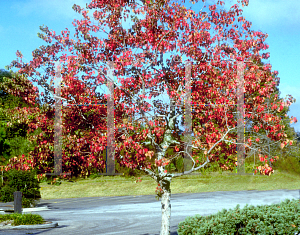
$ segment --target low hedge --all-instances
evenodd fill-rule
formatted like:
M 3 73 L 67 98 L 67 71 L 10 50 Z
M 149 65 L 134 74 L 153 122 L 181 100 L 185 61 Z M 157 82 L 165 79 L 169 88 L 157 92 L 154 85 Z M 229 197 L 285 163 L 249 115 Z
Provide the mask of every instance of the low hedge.
M 11 220 L 13 220 L 12 226 L 24 225 L 28 225 L 43 224 L 45 221 L 43 217 L 41 215 L 29 213 L 27 214 L 22 214 L 14 213 L 12 214 L 7 214 L 1 215 L 0 213 L 0 222 Z
M 238 204 L 236 208 L 228 210 L 224 209 L 216 214 L 208 216 L 201 216 L 198 214 L 193 217 L 188 217 L 182 222 L 178 223 L 178 235 L 204 235 L 209 234 L 228 235 L 265 234 L 263 235 L 296 234 L 300 233 L 300 205 L 299 200 L 292 200 L 286 199 L 285 201 L 279 204 L 260 206 L 248 206 L 248 203 L 242 210 Z

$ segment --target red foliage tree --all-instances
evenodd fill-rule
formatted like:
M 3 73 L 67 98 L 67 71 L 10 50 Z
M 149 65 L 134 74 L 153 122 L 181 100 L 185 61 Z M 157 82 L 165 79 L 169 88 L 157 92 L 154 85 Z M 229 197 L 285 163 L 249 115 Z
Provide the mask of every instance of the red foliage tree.
M 45 177 L 45 173 L 49 173 L 53 171 L 53 159 L 54 127 L 53 129 L 55 111 L 53 107 L 46 97 L 43 101 L 48 101 L 49 104 L 45 103 L 40 107 L 35 105 L 42 102 L 38 96 L 37 90 L 28 79 L 20 75 L 10 79 L 5 79 L 1 86 L 4 91 L 16 96 L 20 96 L 24 98 L 24 102 L 34 106 L 35 107 L 16 108 L 8 111 L 12 121 L 6 125 L 11 126 L 15 123 L 23 123 L 28 125 L 28 139 L 32 142 L 37 143 L 37 147 L 30 154 L 30 156 L 16 156 L 11 159 L 5 169 L 8 170 L 12 168 L 26 170 L 33 169 L 37 170 L 39 179 Z M 64 121 L 63 125 L 64 141 L 64 149 L 62 159 L 62 171 L 72 173 L 66 178 L 89 175 L 93 169 L 103 170 L 105 167 L 105 160 L 103 156 L 107 140 L 103 137 L 106 133 L 106 112 L 107 108 L 104 106 L 90 106 L 84 105 L 82 106 L 73 106 L 63 108 L 63 117 Z M 67 87 L 63 89 L 63 94 L 67 97 L 72 97 L 76 103 L 82 103 L 86 102 L 84 95 L 89 97 L 89 103 L 99 103 L 106 104 L 106 98 L 102 96 L 90 96 L 94 93 L 88 89 L 84 89 L 85 85 L 75 80 L 73 80 L 71 88 Z M 123 108 L 117 105 L 115 111 L 119 123 L 125 112 Z M 39 85 L 46 86 L 46 92 L 53 93 L 54 88 L 42 80 Z M 79 100 L 77 91 L 81 94 Z M 20 55 L 20 51 L 16 54 Z
M 157 194 L 161 198 L 162 208 L 162 220 L 161 235 L 170 234 L 170 185 L 172 178 L 187 174 L 206 166 L 210 162 L 220 162 L 223 168 L 233 169 L 235 159 L 228 157 L 234 153 L 236 145 L 232 140 L 237 138 L 230 133 L 237 128 L 233 114 L 234 110 L 224 105 L 213 109 L 194 107 L 193 124 L 196 137 L 192 142 L 193 154 L 190 158 L 193 162 L 191 169 L 182 173 L 170 173 L 165 168 L 171 160 L 166 158 L 166 150 L 172 147 L 177 153 L 173 158 L 187 152 L 184 147 L 186 142 L 181 140 L 176 123 L 183 111 L 177 107 L 181 102 L 184 84 L 184 63 L 176 62 L 183 54 L 193 62 L 191 67 L 192 85 L 192 99 L 198 103 L 228 103 L 236 100 L 237 61 L 251 62 L 256 59 L 268 58 L 270 54 L 259 54 L 269 46 L 263 42 L 268 35 L 250 30 L 251 23 L 241 17 L 242 11 L 236 3 L 228 11 L 216 8 L 225 4 L 221 0 L 210 6 L 208 12 L 199 11 L 199 14 L 178 4 L 170 4 L 169 0 L 162 1 L 146 0 L 141 6 L 133 1 L 112 0 L 108 1 L 93 0 L 87 7 L 88 11 L 76 5 L 72 8 L 83 15 L 83 21 L 75 20 L 77 40 L 69 39 L 69 31 L 62 31 L 62 37 L 47 28 L 41 28 L 47 35 L 39 35 L 47 42 L 51 43 L 53 38 L 57 41 L 50 46 L 40 48 L 30 63 L 22 64 L 14 61 L 14 66 L 20 68 L 19 72 L 29 76 L 40 75 L 37 70 L 40 66 L 47 65 L 46 75 L 54 76 L 53 61 L 64 63 L 62 73 L 64 82 L 78 94 L 77 101 L 89 100 L 89 97 L 79 94 L 78 83 L 73 79 L 80 70 L 86 73 L 80 86 L 90 79 L 94 81 L 91 85 L 102 85 L 106 79 L 106 68 L 101 65 L 104 61 L 114 61 L 117 78 L 122 85 L 115 88 L 118 97 L 122 97 L 122 106 L 131 118 L 138 113 L 141 117 L 141 121 L 147 125 L 145 129 L 131 123 L 121 125 L 127 129 L 116 141 L 116 161 L 133 169 L 142 169 L 158 183 Z M 276 83 L 270 75 L 272 66 L 266 65 L 262 67 L 249 63 L 244 77 L 245 83 L 245 92 L 253 95 L 246 100 L 246 117 L 260 121 L 267 117 L 273 120 L 270 138 L 283 141 L 284 132 L 279 117 L 259 115 L 264 105 L 264 96 L 270 96 Z M 121 19 L 129 18 L 129 8 L 136 14 L 142 13 L 146 18 L 139 20 L 133 17 L 134 23 L 133 29 L 125 30 L 121 24 Z M 155 102 L 155 110 L 147 100 L 158 96 L 166 90 L 170 103 Z M 105 26 L 109 27 L 108 39 L 102 40 L 91 33 L 101 31 L 106 32 Z M 175 51 L 176 56 L 172 56 L 172 60 L 167 60 L 167 67 L 164 66 L 163 54 Z M 262 78 L 269 82 L 265 87 L 259 88 L 256 82 Z M 91 9 L 96 9 L 92 14 L 98 25 L 92 23 L 88 14 Z M 68 51 L 77 55 L 68 56 L 64 54 L 57 57 L 59 52 Z M 197 159 L 197 152 L 204 152 L 205 159 Z M 262 123 L 254 127 L 257 131 L 266 127 Z M 153 116 L 148 112 L 156 110 L 158 115 Z M 238 31 L 240 21 L 244 32 Z M 227 40 L 231 40 L 233 45 L 226 45 Z M 248 1 L 242 1 L 242 5 L 247 5 Z M 210 33 L 211 29 L 215 31 L 215 36 Z M 216 126 L 209 120 L 215 119 Z M 83 41 L 79 38 L 80 34 L 84 37 Z M 61 94 L 65 99 L 67 92 Z M 205 117 L 199 113 L 205 111 Z M 79 141 L 79 146 L 83 146 L 83 142 Z M 222 152 L 228 156 L 219 156 Z M 137 53 L 138 48 L 143 52 Z M 209 83 L 211 87 L 204 87 Z M 232 143 L 226 145 L 222 142 Z M 202 125 L 206 125 L 205 131 Z

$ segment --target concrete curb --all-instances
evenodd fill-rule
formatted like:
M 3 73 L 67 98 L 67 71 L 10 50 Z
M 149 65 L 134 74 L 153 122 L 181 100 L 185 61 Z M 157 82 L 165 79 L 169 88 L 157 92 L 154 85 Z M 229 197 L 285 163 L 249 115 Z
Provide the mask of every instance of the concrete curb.
M 2 226 L 1 228 L 0 226 L 0 230 L 5 229 L 19 230 L 26 229 L 44 229 L 53 228 L 58 226 L 58 223 L 50 222 L 52 221 L 47 221 L 47 223 L 45 224 L 28 225 L 24 225 L 12 226 L 10 224 Z
M 50 210 L 47 206 L 44 206 L 42 207 L 25 208 L 22 208 L 22 213 L 26 213 L 33 212 L 37 211 Z M 0 209 L 0 214 L 10 213 L 14 212 L 14 211 L 13 207 L 12 209 Z

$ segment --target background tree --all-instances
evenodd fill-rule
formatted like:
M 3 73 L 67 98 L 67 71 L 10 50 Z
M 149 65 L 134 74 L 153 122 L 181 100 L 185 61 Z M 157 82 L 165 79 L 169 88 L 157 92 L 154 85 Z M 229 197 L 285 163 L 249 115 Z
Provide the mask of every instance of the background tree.
M 0 158 L 1 164 L 1 165 L 4 164 L 5 161 L 8 160 L 10 151 L 9 150 L 9 145 L 6 141 L 7 137 L 6 128 L 6 123 L 8 120 L 8 119 L 5 114 L 6 113 L 3 107 L 4 107 L 5 101 L 8 94 L 4 93 L 1 89 L 0 92 L 0 102 L 1 106 L 0 111 L 1 118 L 0 131 L 0 152 L 1 160 Z M 0 81 L 2 84 L 3 77 L 11 77 L 11 75 L 6 71 L 2 69 L 1 68 L 0 77 Z
M 285 102 L 283 98 L 278 98 L 280 97 L 279 84 L 279 80 L 277 70 L 276 73 L 272 74 L 272 78 L 277 81 L 277 85 L 274 89 L 274 91 L 270 97 L 265 97 L 266 109 L 260 111 L 266 114 L 272 113 L 278 117 L 282 118 L 282 125 L 284 125 L 284 129 L 286 134 L 285 138 L 286 137 L 289 143 L 285 149 L 286 152 L 290 147 L 291 145 L 296 146 L 297 144 L 295 137 L 295 132 L 291 129 L 290 124 L 297 120 L 294 118 L 288 118 L 287 114 L 289 111 L 289 101 Z M 267 159 L 268 164 L 272 167 L 272 160 L 271 156 L 278 156 L 278 151 L 282 149 L 280 146 L 281 145 L 280 141 L 273 141 L 269 136 L 270 130 L 272 133 L 272 129 L 270 126 L 265 129 L 262 129 L 258 132 L 256 132 L 254 127 L 258 125 L 258 122 L 256 121 L 249 120 L 248 124 L 246 127 L 246 134 L 245 139 L 248 140 L 248 143 L 252 143 L 258 148 L 260 148 L 261 152 L 257 152 L 250 149 L 248 149 L 247 157 L 251 157 L 254 153 L 259 154 L 258 156 L 263 156 L 263 152 L 269 156 Z M 281 102 L 282 107 L 278 107 L 278 109 L 273 111 L 271 107 L 274 105 L 275 101 Z M 259 60 L 254 62 L 260 66 L 266 64 Z M 265 86 L 262 80 L 259 84 L 259 86 L 262 90 Z M 272 121 L 268 118 L 263 122 L 267 123 L 271 121 L 272 124 Z M 293 102 L 297 101 L 294 98 Z M 255 140 L 260 140 L 259 142 Z M 247 96 L 249 95 L 245 94 Z
M 63 141 L 63 157 L 62 168 L 63 172 L 69 172 L 72 174 L 67 178 L 82 176 L 87 176 L 96 169 L 97 172 L 105 170 L 105 165 L 104 154 L 106 143 L 101 140 L 107 131 L 106 122 L 106 112 L 107 108 L 103 105 L 87 106 L 89 105 L 64 107 L 63 117 L 64 121 L 63 128 L 65 133 Z M 31 167 L 38 169 L 39 178 L 45 177 L 45 172 L 50 173 L 53 169 L 53 156 L 54 152 L 53 145 L 54 138 L 53 133 L 53 126 L 55 113 L 52 100 L 47 97 L 41 99 L 37 98 L 28 100 L 28 94 L 20 95 L 25 85 L 12 87 L 8 80 L 4 87 L 8 91 L 16 93 L 22 97 L 24 101 L 29 101 L 32 103 L 44 103 L 38 108 L 21 107 L 10 111 L 11 118 L 13 123 L 26 123 L 29 127 L 28 133 L 30 133 L 29 141 L 35 144 L 35 148 L 31 151 L 30 156 L 23 156 L 18 159 L 9 159 L 14 163 L 7 165 L 6 170 L 27 161 Z M 95 104 L 107 104 L 105 96 L 93 93 L 89 88 L 89 84 L 85 87 L 82 82 L 73 81 L 71 86 L 65 86 L 62 90 L 63 94 L 67 96 L 70 104 L 84 104 L 88 103 Z M 44 86 L 46 95 L 50 93 L 54 96 L 53 76 L 52 81 L 48 85 L 43 78 L 39 81 L 39 85 Z M 124 113 L 121 106 L 116 105 L 115 113 L 119 122 L 122 118 Z M 37 97 L 36 88 L 31 85 L 27 84 L 27 90 L 31 90 L 31 94 Z M 74 94 L 80 91 L 82 95 Z M 12 127 L 12 122 L 7 124 Z M 79 146 L 78 142 L 82 142 Z
M 296 102 L 290 97 L 290 101 L 284 102 L 283 99 L 277 99 L 278 88 L 273 86 L 275 84 L 279 85 L 279 77 L 277 77 L 277 70 L 273 73 L 266 71 L 266 73 L 260 75 L 260 71 L 253 72 L 253 67 L 258 66 L 261 68 L 267 65 L 262 63 L 260 58 L 254 58 L 252 63 L 246 63 L 245 72 L 245 81 L 247 81 L 247 75 L 252 80 L 255 74 L 258 77 L 256 85 L 258 89 L 254 92 L 249 92 L 249 89 L 245 83 L 245 112 L 250 114 L 249 108 L 254 107 L 253 113 L 256 117 L 246 115 L 245 119 L 246 125 L 246 133 L 245 137 L 246 145 L 245 147 L 246 153 L 245 157 L 249 157 L 259 149 L 270 157 L 268 159 L 270 165 L 273 160 L 271 151 L 267 151 L 267 148 L 275 144 L 280 145 L 280 139 L 270 142 L 270 133 L 274 132 L 274 124 L 270 114 L 271 113 L 281 120 L 288 111 L 289 102 Z M 193 108 L 193 114 L 202 114 L 202 116 L 199 123 L 202 123 L 203 130 L 207 131 L 207 122 L 211 122 L 215 125 L 218 125 L 216 120 L 208 120 L 206 117 L 208 112 L 210 112 L 217 107 L 207 106 L 200 106 L 200 108 Z M 230 157 L 236 156 L 236 151 L 229 153 L 226 150 L 226 145 L 224 145 L 219 147 L 219 151 L 213 150 L 214 153 L 217 158 L 228 153 Z M 261 91 L 271 86 L 273 91 L 269 98 Z M 236 129 L 227 137 L 236 142 L 237 134 Z M 208 87 L 212 87 L 215 81 L 213 80 L 205 83 L 206 87 L 202 93 L 207 92 Z M 228 90 L 226 87 L 218 90 L 224 95 L 228 94 L 229 91 L 236 92 L 235 90 Z M 268 107 L 262 107 L 264 106 L 254 104 L 255 99 L 262 99 L 262 102 Z M 222 69 L 214 68 L 214 71 L 220 76 L 224 76 Z M 264 114 L 263 120 L 257 119 L 257 113 Z M 229 169 L 222 164 L 222 161 L 218 161 L 219 167 Z M 215 103 L 214 98 L 212 102 L 207 102 L 204 100 L 198 103 Z M 236 116 L 237 112 L 232 112 L 234 120 L 238 117 Z M 258 126 L 262 127 L 258 134 L 255 133 L 258 129 Z M 274 106 L 275 102 L 282 102 L 275 107 Z M 230 107 L 236 110 L 236 106 L 232 106 Z M 270 99 L 273 103 L 271 108 Z M 221 45 L 224 51 L 224 44 Z M 202 139 L 205 140 L 204 134 Z M 233 104 L 237 104 L 234 100 Z M 295 117 L 292 121 L 296 121 Z M 250 131 L 251 127 L 253 131 Z
M 264 121 L 266 129 L 264 128 L 257 133 L 254 127 L 258 125 L 260 121 L 254 121 L 246 116 L 246 134 L 245 136 L 246 144 L 252 144 L 246 147 L 246 158 L 252 157 L 255 153 L 258 154 L 255 149 L 260 148 L 259 156 L 264 153 L 269 156 L 267 161 L 271 167 L 273 159 L 272 160 L 271 156 L 277 156 L 273 151 L 275 148 L 280 149 L 280 141 L 272 141 L 269 137 L 269 133 L 272 132 L 272 123 L 269 117 L 266 116 L 266 120 Z M 280 117 L 285 125 L 286 125 L 285 129 L 287 132 L 287 123 L 292 121 L 287 116 L 289 109 L 287 104 L 282 97 L 279 99 L 280 94 L 278 86 L 280 77 L 277 77 L 278 73 L 276 70 L 272 75 L 270 72 L 268 76 L 272 76 L 272 80 L 268 79 L 269 80 L 261 79 L 255 84 L 261 89 L 265 89 L 265 87 L 273 82 L 276 82 L 277 86 L 273 88 L 274 92 L 272 94 L 270 98 L 264 95 L 260 94 L 260 90 L 259 90 L 252 94 L 245 92 L 245 96 L 246 110 L 248 105 L 252 104 L 252 99 L 258 96 L 264 99 L 264 101 L 267 105 L 267 109 L 262 109 L 262 107 L 255 108 L 261 113 L 263 112 L 265 115 L 269 115 L 269 113 L 272 113 L 278 117 Z M 275 99 L 278 103 L 280 101 L 283 106 L 276 110 L 272 110 L 271 106 L 275 104 Z M 262 68 L 266 64 L 261 61 L 261 59 L 257 59 L 252 62 Z M 287 139 L 293 140 L 293 134 L 291 135 L 287 133 Z M 249 70 L 251 68 L 249 63 L 246 63 L 246 70 Z M 224 93 L 225 89 L 220 90 Z M 293 123 L 295 119 L 292 116 Z M 252 150 L 251 146 L 256 148 L 253 149 Z M 259 142 L 255 140 L 260 140 Z M 295 98 L 293 101 L 295 102 Z
M 12 122 L 10 114 L 13 109 L 18 108 L 30 107 L 30 105 L 24 102 L 22 98 L 9 93 L 4 91 L 3 88 L 8 84 L 12 84 L 16 85 L 17 78 L 21 74 L 5 71 L 7 70 L 1 70 L 0 77 L 0 107 L 1 123 L 0 132 L 1 134 L 0 147 L 1 165 L 6 165 L 9 159 L 13 157 L 23 155 L 28 156 L 29 152 L 34 148 L 34 144 L 30 143 L 27 138 L 28 138 L 27 134 L 28 126 L 26 123 L 15 122 L 12 126 L 7 126 Z

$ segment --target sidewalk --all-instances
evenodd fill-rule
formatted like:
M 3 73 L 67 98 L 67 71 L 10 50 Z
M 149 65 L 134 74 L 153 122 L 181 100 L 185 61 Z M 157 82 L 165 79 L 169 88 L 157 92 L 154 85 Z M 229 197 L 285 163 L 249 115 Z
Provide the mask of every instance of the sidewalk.
M 14 202 L 8 202 L 6 203 L 0 202 L 0 212 L 2 212 L 6 210 L 13 210 L 14 208 Z
M 14 211 L 14 202 L 8 202 L 6 203 L 0 202 L 0 214 L 9 213 Z M 47 210 L 49 210 L 47 206 L 44 206 L 42 200 L 40 200 L 38 204 L 41 204 L 36 206 L 38 207 L 30 208 L 22 208 L 22 211 L 25 213 L 36 211 Z

